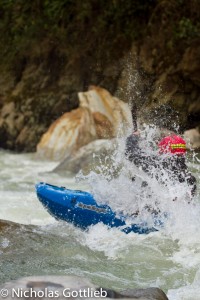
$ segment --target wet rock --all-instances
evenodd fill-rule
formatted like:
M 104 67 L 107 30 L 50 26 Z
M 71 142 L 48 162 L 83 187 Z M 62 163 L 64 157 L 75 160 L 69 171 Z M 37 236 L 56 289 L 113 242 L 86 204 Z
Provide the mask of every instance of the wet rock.
M 10 103 L 5 104 L 2 109 L 1 112 L 1 117 L 4 118 L 8 117 L 11 113 L 13 113 L 15 109 L 15 105 L 14 102 L 10 102 Z
M 27 126 L 23 126 L 25 127 L 22 129 L 17 137 L 16 142 L 18 145 L 23 144 L 28 137 L 29 135 L 30 130 L 29 129 Z
M 1 116 L 6 127 L 9 135 L 12 136 L 16 136 L 16 130 L 15 121 L 18 117 L 18 116 L 15 112 L 15 106 L 14 102 L 11 102 L 4 105 L 1 111 Z M 19 124 L 18 125 L 19 127 Z
M 24 125 L 24 117 L 22 113 L 18 112 L 16 112 L 14 102 L 10 102 L 5 104 L 2 108 L 0 116 L 0 125 L 1 143 L 0 147 L 5 147 L 7 148 L 12 147 L 15 142 L 14 140 L 22 129 Z
M 22 278 L 18 280 L 10 282 L 4 284 L 1 288 L 8 290 L 9 294 L 6 300 L 15 299 L 23 299 L 24 293 L 28 295 L 27 299 L 56 299 L 54 298 L 62 299 L 66 299 L 65 295 L 68 295 L 71 291 L 75 295 L 77 290 L 77 294 L 81 290 L 95 290 L 96 288 L 90 281 L 86 279 L 73 276 L 34 276 L 32 277 L 28 277 Z M 81 297 L 70 297 L 70 299 L 77 298 L 83 298 Z M 21 294 L 18 297 L 18 291 Z M 32 295 L 30 294 L 32 290 Z M 89 298 L 88 296 L 84 298 Z
M 136 299 L 140 299 L 157 300 L 168 300 L 167 296 L 166 295 L 161 289 L 157 288 L 146 288 L 144 289 L 128 289 L 120 292 L 120 294 L 129 298 Z
M 93 115 L 94 120 L 97 134 L 98 138 L 102 139 L 109 138 L 113 137 L 114 135 L 114 130 L 113 126 L 111 122 L 106 116 L 99 112 L 94 112 Z
M 69 157 L 68 157 L 59 164 L 53 171 L 60 174 L 64 174 L 68 172 L 71 173 L 76 174 L 80 170 L 82 170 L 84 174 L 86 174 L 93 170 L 97 171 L 98 167 L 99 166 L 108 165 L 112 160 L 112 155 L 116 147 L 116 141 L 115 139 L 109 140 L 104 139 L 100 140 L 96 140 L 92 142 L 87 145 L 82 147 L 73 155 Z
M 184 132 L 184 138 L 186 139 L 188 148 L 191 149 L 189 148 L 196 149 L 200 149 L 200 132 L 199 128 L 193 128 L 195 129 L 188 130 Z
M 43 157 L 49 159 L 60 160 L 71 155 L 76 151 L 82 146 L 88 143 L 97 138 L 97 136 L 93 118 L 90 111 L 86 108 L 79 108 L 71 112 L 66 113 L 52 124 L 47 132 L 43 135 L 41 140 L 37 147 L 37 153 L 39 157 Z
M 81 107 L 87 107 L 92 113 L 96 122 L 97 127 L 100 123 L 105 130 L 108 125 L 108 122 L 99 122 L 98 116 L 103 116 L 107 118 L 110 122 L 112 126 L 111 135 L 108 137 L 115 137 L 121 133 L 122 135 L 126 131 L 126 127 L 131 125 L 131 115 L 129 106 L 125 103 L 117 98 L 112 96 L 107 90 L 99 87 L 94 86 L 90 86 L 89 91 L 87 92 L 79 93 L 79 99 Z
M 124 134 L 128 126 L 131 126 L 131 115 L 130 110 L 127 104 L 112 96 L 109 92 L 102 88 L 92 86 L 88 92 L 80 93 L 79 92 L 80 108 L 77 109 L 65 114 L 54 122 L 42 137 L 37 147 L 37 153 L 39 157 L 42 157 L 55 160 L 61 160 L 65 158 L 69 158 L 71 156 L 81 147 L 99 138 L 110 138 L 115 137 L 120 134 Z
M 3 293 L 4 297 L 7 293 L 7 300 L 23 298 L 30 299 L 50 299 L 54 298 L 61 299 L 66 299 L 66 297 L 72 299 L 82 299 L 80 298 L 89 299 L 103 299 L 108 298 L 149 300 L 168 300 L 167 296 L 165 295 L 163 291 L 157 288 L 137 289 L 133 289 L 125 291 L 118 293 L 113 290 L 109 289 L 99 288 L 93 284 L 88 280 L 84 278 L 73 276 L 33 276 L 19 279 L 14 281 L 8 282 L 0 286 L 0 290 L 4 292 Z
M 12 230 L 20 227 L 20 224 L 15 223 L 10 221 L 4 220 L 0 220 L 0 232 L 10 230 Z

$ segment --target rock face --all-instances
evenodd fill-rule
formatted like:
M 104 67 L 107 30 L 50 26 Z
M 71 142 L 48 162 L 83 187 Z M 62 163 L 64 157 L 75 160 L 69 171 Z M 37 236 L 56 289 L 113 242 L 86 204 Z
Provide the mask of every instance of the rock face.
M 4 284 L 0 288 L 2 292 L 2 299 L 6 297 L 7 300 L 23 298 L 30 299 L 64 299 L 68 298 L 73 299 L 101 299 L 110 298 L 127 299 L 150 300 L 167 300 L 167 297 L 163 291 L 157 288 L 137 289 L 133 289 L 125 291 L 119 292 L 102 288 L 99 288 L 93 284 L 88 280 L 84 278 L 72 276 L 36 276 L 32 277 L 28 277 L 22 278 L 18 280 L 9 282 Z
M 8 139 L 8 145 L 12 146 L 12 140 L 22 129 L 24 125 L 24 116 L 22 113 L 18 112 L 16 112 L 15 108 L 15 104 L 14 102 L 10 102 L 6 104 L 5 104 L 2 109 L 0 115 L 0 134 L 2 138 L 2 144 L 6 143 Z
M 101 165 L 108 164 L 115 149 L 116 145 L 116 141 L 113 139 L 109 140 L 105 139 L 100 139 L 102 140 L 96 140 L 82 147 L 73 155 L 68 157 L 61 162 L 53 171 L 60 174 L 65 174 L 68 172 L 74 174 L 78 173 L 79 170 L 82 170 L 83 173 L 86 174 L 93 170 L 97 171 L 98 166 Z
M 137 107 L 137 114 L 144 122 L 151 123 L 160 127 L 164 127 L 182 133 L 187 129 L 200 125 L 200 86 L 197 74 L 199 71 L 199 53 L 196 49 L 197 45 L 195 43 L 185 49 L 181 56 L 172 56 L 171 62 L 168 55 L 163 48 L 163 56 L 161 61 L 160 53 L 156 49 L 160 48 L 160 40 L 150 37 L 141 45 L 139 53 L 135 44 L 126 59 L 129 63 L 129 68 L 126 66 L 121 74 L 118 84 L 121 89 L 119 92 L 119 97 L 124 100 L 126 96 L 123 91 L 130 91 L 130 75 L 133 83 L 132 92 L 132 98 Z
M 36 22 L 30 22 L 31 29 L 20 32 L 23 21 L 20 10 L 14 0 L 11 4 L 16 21 L 16 32 L 12 32 L 6 12 L 2 14 L 2 18 L 5 35 L 2 35 L 0 76 L 0 147 L 7 149 L 19 151 L 34 151 L 42 135 L 46 132 L 50 125 L 64 113 L 79 107 L 77 91 L 86 91 L 90 84 L 103 87 L 123 101 L 127 102 L 131 99 L 137 105 L 137 112 L 143 120 L 172 130 L 176 129 L 182 133 L 186 130 L 200 126 L 200 55 L 199 20 L 198 10 L 200 11 L 199 1 L 170 1 L 149 1 L 142 3 L 126 2 L 125 6 L 118 2 L 99 2 L 99 22 L 96 22 L 97 5 L 89 4 L 85 6 L 87 13 L 82 13 L 82 7 L 77 15 L 77 8 L 73 7 L 71 18 L 67 19 L 65 15 L 65 8 L 61 6 L 62 16 L 59 9 L 50 9 L 47 18 L 53 13 L 57 13 L 57 29 L 50 26 L 55 26 L 54 21 L 49 23 L 50 27 L 45 23 L 43 30 L 37 30 L 41 25 L 41 19 L 35 28 Z M 107 115 L 99 110 L 93 114 L 98 137 L 104 138 L 115 134 L 111 125 L 112 122 Z M 46 10 L 51 3 L 36 9 L 32 1 L 27 11 L 30 21 L 35 17 L 34 12 L 42 10 Z M 102 123 L 106 123 L 109 130 L 102 130 Z M 115 16 L 111 27 L 109 16 Z M 16 46 L 19 36 L 21 40 L 20 47 Z M 104 14 L 105 4 L 108 9 L 108 13 Z M 74 4 L 69 1 L 69 11 Z M 130 69 L 130 60 L 135 61 Z M 81 38 L 87 30 L 87 37 Z M 7 43 L 4 42 L 4 36 L 8 38 Z M 3 43 L 7 44 L 8 49 L 6 50 Z M 82 19 L 82 26 L 77 18 Z M 15 59 L 10 61 L 10 54 Z M 6 6 L 2 10 L 11 9 Z M 71 34 L 76 38 L 73 42 Z M 9 68 L 5 67 L 9 61 Z M 28 36 L 31 31 L 33 36 Z M 69 31 L 69 34 L 62 34 Z
M 197 128 L 196 128 L 189 130 L 185 131 L 184 136 L 184 137 L 188 143 L 189 147 L 190 148 L 194 149 L 198 149 L 199 151 L 200 147 L 200 130 Z
M 130 110 L 127 104 L 114 97 L 106 90 L 98 87 L 92 86 L 88 92 L 79 93 L 80 107 L 72 112 L 66 113 L 52 124 L 46 133 L 42 136 L 41 140 L 37 146 L 37 152 L 38 156 L 50 159 L 57 160 L 67 159 L 77 151 L 81 147 L 96 139 L 103 138 L 113 138 L 120 134 L 124 134 L 128 126 L 131 126 L 131 115 Z
M 163 44 L 159 43 L 165 36 L 161 30 L 158 39 L 152 31 L 148 39 L 133 46 L 132 51 L 124 56 L 124 60 L 129 62 L 125 65 L 115 61 L 113 65 L 101 66 L 102 79 L 99 81 L 96 70 L 92 70 L 88 84 L 93 83 L 105 87 L 123 101 L 129 102 L 131 98 L 137 107 L 137 114 L 143 121 L 153 123 L 158 126 L 167 128 L 173 131 L 177 129 L 177 123 L 182 134 L 186 129 L 194 128 L 200 124 L 200 115 L 199 50 L 199 44 L 195 42 L 185 46 L 177 56 L 166 51 L 167 40 Z M 43 134 L 47 131 L 50 125 L 64 113 L 78 108 L 78 101 L 77 92 L 86 89 L 81 71 L 73 68 L 73 63 L 70 68 L 67 64 L 61 68 L 58 60 L 56 68 L 51 65 L 47 67 L 45 63 L 36 64 L 37 60 L 33 61 L 30 60 L 29 64 L 24 66 L 20 76 L 12 77 L 13 76 L 0 73 L 4 78 L 0 78 L 0 147 L 2 148 L 20 151 L 34 151 Z M 79 98 L 82 108 L 90 106 L 96 130 L 96 138 L 110 138 L 116 135 L 116 125 L 120 123 L 120 118 L 125 123 L 124 113 L 127 109 L 123 102 L 115 101 L 105 90 L 94 88 L 85 93 L 79 93 Z M 134 61 L 132 69 L 129 64 L 130 60 Z M 85 73 L 89 73 L 85 65 Z M 55 156 L 49 153 L 49 157 Z M 52 72 L 46 71 L 51 68 Z M 154 31 L 157 32 L 158 25 Z M 41 57 L 38 61 L 42 61 Z

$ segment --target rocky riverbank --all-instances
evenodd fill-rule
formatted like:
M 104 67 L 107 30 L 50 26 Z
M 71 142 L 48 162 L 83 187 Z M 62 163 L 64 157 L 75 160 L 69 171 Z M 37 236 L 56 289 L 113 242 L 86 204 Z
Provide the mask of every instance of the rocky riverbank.
M 166 2 L 162 1 L 152 1 L 144 4 L 133 2 L 123 4 L 119 1 L 112 2 L 102 1 L 98 5 L 89 0 L 85 6 L 79 0 L 76 6 L 73 2 L 68 4 L 68 9 L 59 1 L 55 1 L 54 6 L 50 0 L 44 4 L 23 2 L 17 6 L 14 2 L 10 2 L 6 5 L 2 4 L 1 28 L 4 33 L 1 38 L 0 65 L 0 147 L 17 151 L 35 151 L 37 145 L 42 136 L 53 122 L 67 112 L 79 108 L 78 92 L 85 92 L 91 84 L 105 88 L 113 95 L 126 102 L 133 102 L 137 109 L 137 115 L 145 121 L 173 130 L 175 129 L 182 133 L 185 130 L 195 128 L 199 131 L 200 121 L 200 68 L 199 9 L 199 4 L 195 1 L 175 1 L 171 0 Z M 66 11 L 70 11 L 71 19 L 66 18 Z M 9 25 L 13 24 L 12 31 Z

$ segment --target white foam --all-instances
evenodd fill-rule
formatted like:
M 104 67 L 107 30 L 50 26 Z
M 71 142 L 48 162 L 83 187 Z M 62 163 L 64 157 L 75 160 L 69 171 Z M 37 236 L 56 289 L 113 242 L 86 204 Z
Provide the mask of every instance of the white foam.
M 181 287 L 177 289 L 173 289 L 169 290 L 167 296 L 168 296 L 170 300 L 200 300 L 200 271 L 199 269 L 196 273 L 194 280 L 192 283 Z
M 157 180 L 149 178 L 143 171 L 139 170 L 132 164 L 124 158 L 124 139 L 120 139 L 117 151 L 112 158 L 113 166 L 99 166 L 99 174 L 92 172 L 86 177 L 81 176 L 83 181 L 75 182 L 74 178 L 66 178 L 49 172 L 55 167 L 55 163 L 35 160 L 34 155 L 18 155 L 0 151 L 0 201 L 1 205 L 0 218 L 27 224 L 51 225 L 43 230 L 52 232 L 56 235 L 62 235 L 64 240 L 71 233 L 77 244 L 96 253 L 102 253 L 102 257 L 112 263 L 121 264 L 121 274 L 115 274 L 119 283 L 128 287 L 132 284 L 137 287 L 156 286 L 168 290 L 169 300 L 192 299 L 198 299 L 199 289 L 200 242 L 200 211 L 199 190 L 192 204 L 188 204 L 186 186 L 173 184 L 166 187 L 158 184 Z M 86 189 L 90 189 L 99 203 L 110 205 L 117 213 L 124 212 L 130 214 L 138 209 L 143 213 L 139 215 L 138 223 L 142 218 L 151 224 L 152 219 L 150 214 L 143 208 L 147 203 L 155 208 L 158 201 L 160 209 L 168 212 L 168 217 L 165 221 L 165 225 L 159 232 L 155 232 L 148 235 L 140 235 L 133 233 L 127 235 L 116 228 L 108 229 L 104 224 L 98 224 L 90 228 L 87 233 L 63 223 L 61 228 L 59 223 L 50 216 L 39 202 L 35 194 L 34 186 L 38 181 L 42 181 L 74 189 Z M 188 165 L 200 182 L 198 157 L 194 155 L 190 159 Z M 148 189 L 141 190 L 141 181 L 148 181 Z M 171 201 L 175 194 L 179 197 L 177 201 Z M 107 277 L 111 276 L 115 273 L 108 270 Z M 130 178 L 136 175 L 136 179 L 133 183 Z M 4 240 L 2 248 L 7 245 Z M 95 276 L 101 276 L 102 273 Z

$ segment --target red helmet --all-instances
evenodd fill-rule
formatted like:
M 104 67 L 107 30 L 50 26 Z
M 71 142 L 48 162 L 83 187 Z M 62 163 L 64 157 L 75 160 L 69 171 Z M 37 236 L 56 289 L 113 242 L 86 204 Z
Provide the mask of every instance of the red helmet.
M 166 153 L 182 155 L 186 153 L 186 142 L 180 136 L 172 135 L 173 136 L 168 136 L 163 138 L 159 143 L 158 146 L 160 150 L 159 153 L 162 154 Z

